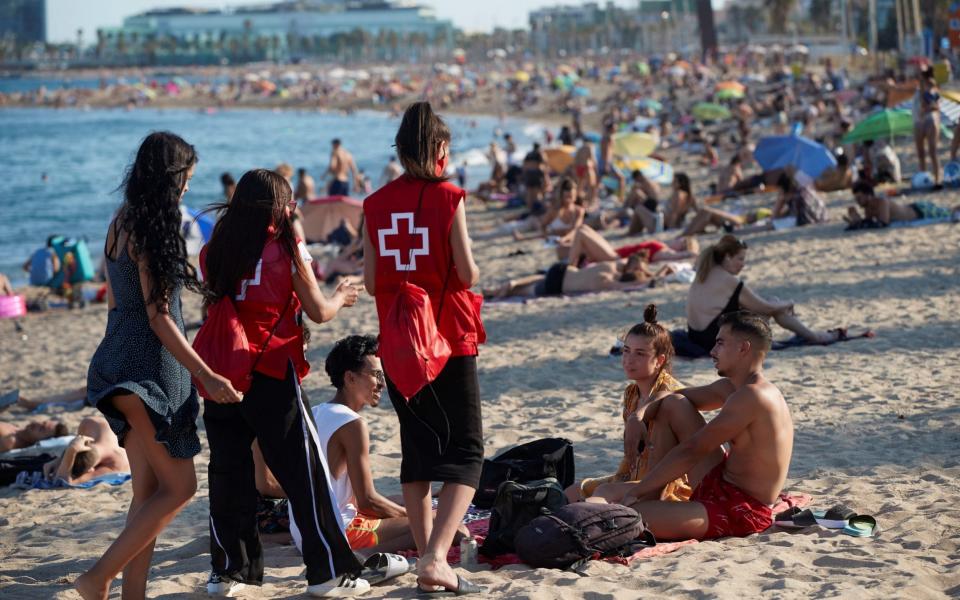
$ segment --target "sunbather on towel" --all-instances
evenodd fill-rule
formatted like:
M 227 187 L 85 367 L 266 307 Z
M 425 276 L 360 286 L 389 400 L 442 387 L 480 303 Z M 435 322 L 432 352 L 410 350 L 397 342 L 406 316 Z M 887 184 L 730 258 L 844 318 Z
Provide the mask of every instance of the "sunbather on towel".
M 854 196 L 857 206 L 864 211 L 862 215 L 857 207 L 849 207 L 845 220 L 854 228 L 866 227 L 870 226 L 881 227 L 887 226 L 894 222 L 930 219 L 946 220 L 950 219 L 951 215 L 960 211 L 960 206 L 950 209 L 939 206 L 929 201 L 920 201 L 907 205 L 901 205 L 885 195 L 877 196 L 872 185 L 864 181 L 859 181 L 853 187 Z
M 613 501 L 637 508 L 657 538 L 666 540 L 707 539 L 730 536 L 745 536 L 765 530 L 773 523 L 771 506 L 780 495 L 789 467 L 793 443 L 793 424 L 786 402 L 778 389 L 764 377 L 762 365 L 771 344 L 770 328 L 762 317 L 745 311 L 722 316 L 720 330 L 711 354 L 721 379 L 707 386 L 688 388 L 649 404 L 645 411 L 644 420 L 656 417 L 661 435 L 656 439 L 647 440 L 658 454 L 664 453 L 640 483 L 623 490 L 623 496 L 602 498 L 595 496 L 587 500 L 595 502 Z M 685 472 L 694 488 L 690 502 L 663 502 L 658 499 L 663 487 Z M 717 410 L 721 412 L 708 424 L 699 412 Z M 729 454 L 722 451 L 721 444 L 730 444 Z
M 22 427 L 16 426 L 10 423 L 0 422 L 0 452 L 6 452 L 10 450 L 29 447 L 42 440 L 54 437 L 68 435 L 69 431 L 66 425 L 58 421 L 52 420 L 43 420 L 41 421 L 33 421 Z
M 107 421 L 101 416 L 85 417 L 79 424 L 76 436 L 60 457 L 45 464 L 43 470 L 45 477 L 50 480 L 62 479 L 72 486 L 109 473 L 122 472 L 129 472 L 130 468 L 126 452 L 119 444 L 118 439 L 111 429 Z
M 490 299 L 499 299 L 509 297 L 525 297 L 554 296 L 601 291 L 634 289 L 659 280 L 675 272 L 675 268 L 669 264 L 662 267 L 654 273 L 649 270 L 643 256 L 636 254 L 625 260 L 601 262 L 580 268 L 561 262 L 553 264 L 544 275 L 533 275 L 513 280 L 509 280 L 497 288 L 484 290 L 484 296 Z

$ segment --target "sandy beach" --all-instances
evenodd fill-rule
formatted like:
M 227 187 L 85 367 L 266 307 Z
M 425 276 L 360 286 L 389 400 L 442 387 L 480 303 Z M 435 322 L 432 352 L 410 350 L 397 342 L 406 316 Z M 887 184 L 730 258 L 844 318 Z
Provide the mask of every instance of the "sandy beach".
M 935 598 L 960 593 L 960 519 L 954 505 L 960 493 L 960 407 L 952 385 L 958 376 L 960 327 L 957 321 L 959 227 L 950 224 L 846 234 L 835 224 L 751 236 L 747 276 L 762 292 L 795 299 L 800 316 L 819 329 L 839 325 L 873 328 L 878 337 L 825 347 L 804 347 L 772 353 L 767 362 L 768 376 L 781 388 L 794 413 L 796 441 L 787 490 L 812 494 L 815 507 L 827 508 L 840 501 L 877 518 L 884 530 L 879 538 L 860 539 L 821 529 L 790 532 L 774 529 L 758 536 L 701 543 L 627 567 L 594 561 L 587 575 L 514 566 L 495 571 L 475 567 L 475 580 L 489 587 L 491 598 L 636 598 L 642 593 L 664 593 L 676 597 L 890 597 Z M 536 437 L 562 435 L 574 440 L 579 475 L 607 473 L 616 466 L 620 452 L 619 394 L 624 384 L 618 360 L 607 355 L 618 334 L 638 319 L 645 303 L 656 302 L 671 326 L 682 327 L 685 285 L 671 284 L 649 291 L 604 293 L 565 299 L 541 299 L 525 304 L 495 304 L 484 309 L 489 338 L 480 358 L 487 454 Z M 69 582 L 90 566 L 120 530 L 132 491 L 128 485 L 87 490 L 0 490 L 0 593 L 5 598 L 75 598 Z M 25 341 L 10 322 L 0 322 L 0 390 L 19 386 L 26 397 L 66 391 L 83 384 L 87 364 L 104 330 L 105 308 L 95 305 L 75 312 L 55 311 L 25 320 Z M 201 597 L 209 566 L 206 494 L 206 448 L 196 461 L 201 486 L 194 500 L 159 538 L 148 594 L 157 598 Z M 324 401 L 333 395 L 319 365 L 333 341 L 348 333 L 377 331 L 375 309 L 369 298 L 327 325 L 312 327 L 314 373 L 304 381 L 312 402 Z M 383 493 L 398 493 L 399 436 L 391 407 L 368 410 L 376 484 Z M 261 590 L 242 593 L 240 597 L 285 598 L 303 592 L 302 567 L 293 546 L 267 546 L 267 581 Z M 549 262 L 549 251 L 530 241 L 521 246 L 530 254 L 507 258 L 513 244 L 475 244 L 485 283 L 505 275 L 529 273 Z M 678 361 L 674 372 L 684 383 L 704 383 L 714 377 L 709 361 Z M 371 596 L 413 597 L 414 578 L 411 574 L 375 590 Z M 72 427 L 92 409 L 58 415 Z M 19 423 L 29 416 L 16 406 L 2 416 Z M 188 315 L 199 316 L 197 299 L 187 298 Z M 474 222 L 492 219 L 495 213 L 474 210 Z M 840 200 L 830 202 L 832 216 L 839 218 Z
M 768 378 L 780 387 L 792 411 L 797 436 L 786 491 L 812 495 L 815 509 L 842 503 L 876 517 L 884 532 L 877 538 L 855 538 L 817 527 L 792 532 L 775 528 L 758 535 L 691 544 L 671 554 L 623 565 L 594 561 L 581 574 L 513 565 L 494 571 L 487 566 L 471 567 L 472 581 L 488 587 L 490 598 L 636 598 L 653 594 L 679 598 L 940 598 L 960 595 L 960 398 L 953 384 L 960 378 L 960 271 L 960 224 L 845 232 L 841 218 L 850 204 L 850 191 L 828 194 L 828 224 L 748 235 L 747 281 L 761 294 L 794 300 L 799 317 L 813 328 L 873 329 L 877 336 L 824 347 L 806 346 L 770 353 L 765 365 Z M 644 305 L 655 302 L 667 327 L 685 328 L 686 284 L 673 283 L 642 291 L 601 293 L 485 306 L 483 314 L 489 338 L 479 358 L 486 455 L 535 438 L 563 435 L 575 443 L 577 477 L 607 474 L 615 469 L 622 453 L 620 398 L 625 382 L 619 360 L 608 353 L 618 336 L 641 319 Z M 0 490 L 0 597 L 7 599 L 78 598 L 70 586 L 74 578 L 89 568 L 121 530 L 132 492 L 128 484 L 80 490 Z M 66 392 L 84 386 L 88 364 L 105 329 L 106 306 L 92 305 L 75 311 L 57 310 L 27 316 L 19 333 L 11 321 L 0 321 L 0 393 L 18 387 L 26 398 Z M 159 537 L 148 589 L 149 598 L 201 598 L 209 570 L 206 466 L 209 454 L 201 424 L 202 453 L 196 458 L 199 486 L 195 499 Z M 321 365 L 334 341 L 350 333 L 378 333 L 373 299 L 363 295 L 358 305 L 324 326 L 311 324 L 311 374 L 303 383 L 312 403 L 324 402 L 334 395 Z M 555 258 L 541 241 L 493 240 L 473 243 L 484 286 L 546 268 Z M 400 440 L 394 411 L 385 400 L 378 409 L 367 409 L 375 482 L 380 493 L 399 494 Z M 305 586 L 301 561 L 293 545 L 267 543 L 265 586 L 240 592 L 240 598 L 299 598 Z M 676 360 L 673 375 L 686 384 L 703 384 L 717 377 L 709 360 Z M 716 177 L 690 157 L 667 151 L 675 170 L 687 170 L 700 190 Z M 367 597 L 411 598 L 416 594 L 413 574 L 374 588 Z M 504 214 L 470 201 L 470 228 L 490 227 Z M 25 424 L 32 416 L 21 407 L 0 411 L 0 419 Z M 93 408 L 75 412 L 50 412 L 73 428 Z M 199 298 L 184 296 L 187 321 L 200 320 Z M 929 195 L 940 206 L 955 206 L 959 194 L 949 191 Z M 759 194 L 745 201 L 750 206 L 770 206 L 774 196 Z M 638 240 L 615 233 L 606 233 L 617 244 Z M 717 240 L 714 234 L 701 237 L 702 245 Z M 776 340 L 791 334 L 775 327 Z M 120 598 L 119 579 L 110 596 Z

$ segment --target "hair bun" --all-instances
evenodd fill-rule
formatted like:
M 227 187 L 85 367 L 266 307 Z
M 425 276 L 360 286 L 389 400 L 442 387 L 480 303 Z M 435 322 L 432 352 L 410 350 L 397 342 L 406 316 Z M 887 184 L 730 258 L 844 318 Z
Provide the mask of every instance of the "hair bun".
M 652 324 L 657 324 L 657 309 L 656 305 L 651 303 L 646 306 L 643 314 L 644 322 Z

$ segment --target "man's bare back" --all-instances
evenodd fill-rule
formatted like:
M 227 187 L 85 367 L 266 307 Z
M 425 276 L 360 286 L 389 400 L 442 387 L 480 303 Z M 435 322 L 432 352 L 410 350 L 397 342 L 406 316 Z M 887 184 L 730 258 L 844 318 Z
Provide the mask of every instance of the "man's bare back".
M 337 181 L 349 181 L 349 174 L 356 171 L 352 155 L 341 146 L 332 151 L 330 160 L 329 171 Z

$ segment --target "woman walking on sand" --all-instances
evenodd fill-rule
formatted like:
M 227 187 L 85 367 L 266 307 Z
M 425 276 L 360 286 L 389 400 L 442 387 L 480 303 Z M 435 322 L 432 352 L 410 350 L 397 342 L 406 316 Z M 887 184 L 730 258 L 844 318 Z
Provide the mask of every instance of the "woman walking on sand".
M 323 296 L 308 263 L 312 260 L 302 240 L 296 239 L 291 218 L 296 205 L 289 183 L 275 172 L 257 168 L 244 174 L 200 258 L 212 316 L 221 301 L 234 308 L 255 358 L 251 382 L 241 404 L 231 405 L 205 401 L 203 418 L 210 447 L 209 484 L 211 571 L 207 593 L 230 596 L 241 584 L 261 585 L 264 577 L 263 553 L 257 525 L 257 496 L 251 445 L 256 438 L 266 463 L 285 492 L 301 535 L 308 595 L 346 597 L 368 592 L 369 582 L 354 576 L 362 568 L 347 542 L 334 497 L 328 485 L 329 477 L 309 408 L 300 391 L 300 382 L 311 369 L 304 354 L 303 313 L 318 324 L 333 319 L 342 308 L 355 304 L 358 290 L 346 279 L 329 299 Z M 217 344 L 236 345 L 231 331 L 217 332 Z
M 447 553 L 479 481 L 483 457 L 482 427 L 476 354 L 484 338 L 478 303 L 468 289 L 479 280 L 479 271 L 472 257 L 464 207 L 465 191 L 445 181 L 443 175 L 449 155 L 450 131 L 427 102 L 418 102 L 407 108 L 395 139 L 397 153 L 406 173 L 365 199 L 364 274 L 366 290 L 375 297 L 382 330 L 399 288 L 405 280 L 427 291 L 438 318 L 437 330 L 449 341 L 453 352 L 440 374 L 407 401 L 390 378 L 403 375 L 390 371 L 384 358 L 389 395 L 399 418 L 402 451 L 401 480 L 405 505 L 420 558 L 417 568 L 419 592 L 479 593 L 485 590 L 456 574 L 446 562 Z M 431 484 L 434 480 L 443 482 L 435 520 L 431 511 Z M 393 351 L 381 342 L 381 357 Z
M 142 143 L 123 183 L 124 201 L 109 228 L 105 248 L 109 309 L 106 333 L 90 363 L 87 385 L 87 400 L 104 414 L 127 453 L 132 476 L 133 496 L 124 529 L 94 566 L 74 582 L 83 599 L 107 599 L 110 583 L 123 569 L 123 598 L 144 598 L 149 568 L 157 536 L 194 495 L 197 485 L 193 457 L 201 451 L 196 422 L 199 406 L 197 393 L 191 382 L 192 373 L 220 403 L 240 402 L 240 396 L 227 379 L 212 372 L 193 350 L 184 335 L 180 296 L 182 287 L 200 291 L 194 268 L 189 264 L 181 228 L 180 202 L 189 187 L 197 157 L 194 148 L 176 135 L 160 131 L 149 135 Z

